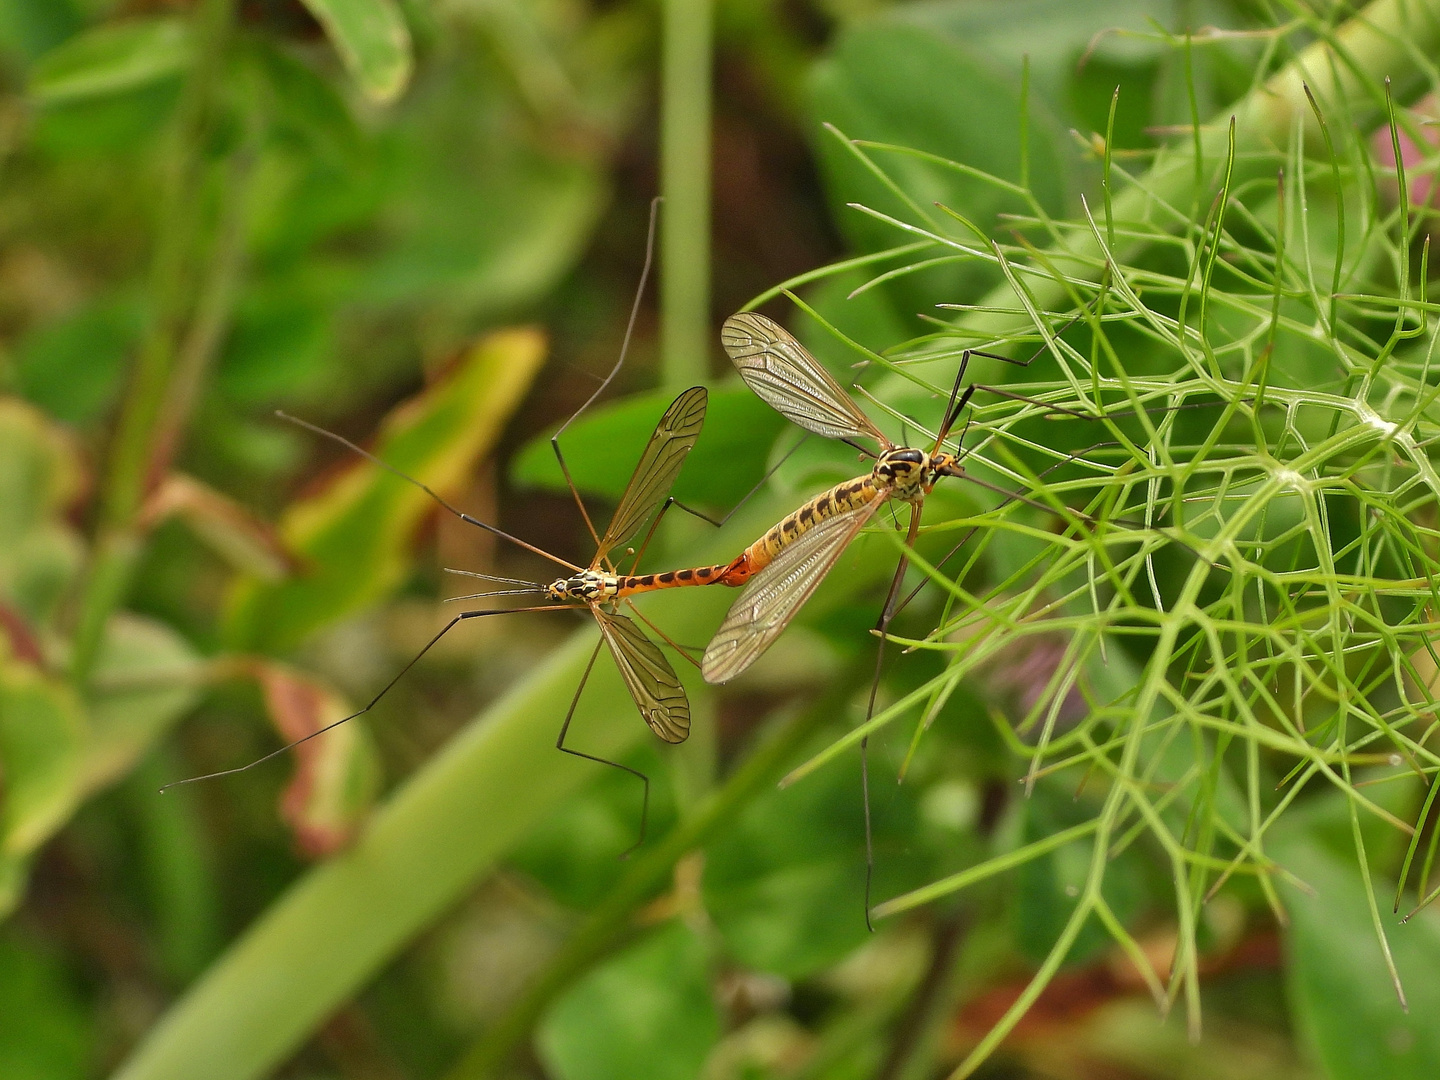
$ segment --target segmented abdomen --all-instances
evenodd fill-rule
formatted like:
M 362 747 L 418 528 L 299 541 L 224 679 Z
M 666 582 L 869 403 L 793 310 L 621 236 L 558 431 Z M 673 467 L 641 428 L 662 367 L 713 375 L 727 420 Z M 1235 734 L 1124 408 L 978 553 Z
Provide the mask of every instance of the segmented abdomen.
M 816 496 L 780 521 L 728 566 L 723 577 L 723 584 L 735 586 L 743 584 L 777 557 L 783 549 L 822 521 L 886 497 L 886 492 L 876 485 L 871 473 L 840 484 Z
M 787 546 L 822 521 L 885 497 L 887 492 L 876 485 L 871 473 L 840 484 L 816 496 L 783 519 L 730 563 L 638 576 L 621 576 L 617 578 L 616 598 L 645 592 L 678 587 L 719 584 L 735 587 L 742 585 L 772 561 Z
M 662 589 L 723 583 L 728 583 L 724 576 L 729 568 L 726 563 L 639 576 L 617 576 L 616 598 Z

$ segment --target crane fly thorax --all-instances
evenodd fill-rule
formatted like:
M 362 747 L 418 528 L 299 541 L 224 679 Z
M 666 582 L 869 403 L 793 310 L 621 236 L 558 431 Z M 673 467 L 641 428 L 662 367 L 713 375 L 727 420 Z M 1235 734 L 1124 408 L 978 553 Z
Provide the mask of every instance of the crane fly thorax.
M 547 598 L 557 602 L 576 600 L 589 603 L 613 598 L 618 590 L 618 581 L 615 575 L 604 574 L 593 570 L 586 570 L 567 578 L 558 579 L 546 587 Z
M 879 487 L 889 490 L 893 498 L 912 502 L 918 500 L 933 486 L 935 469 L 930 455 L 922 450 L 914 448 L 899 448 L 885 451 L 878 457 L 872 470 L 873 481 Z

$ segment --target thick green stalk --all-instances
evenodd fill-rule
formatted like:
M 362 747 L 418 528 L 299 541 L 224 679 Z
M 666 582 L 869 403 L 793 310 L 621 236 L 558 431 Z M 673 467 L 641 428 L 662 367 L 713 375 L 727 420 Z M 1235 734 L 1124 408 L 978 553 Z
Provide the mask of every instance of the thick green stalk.
M 219 78 L 224 68 L 234 0 L 207 0 L 196 8 L 192 64 L 171 133 L 169 155 L 160 198 L 161 215 L 150 277 L 150 326 L 142 342 L 107 458 L 109 467 L 101 494 L 97 534 L 81 598 L 71 661 L 72 677 L 83 684 L 92 669 L 110 615 L 123 601 L 142 546 L 133 528 L 149 483 L 153 446 L 167 401 L 179 343 L 192 302 L 197 250 L 203 241 L 203 187 L 206 168 L 206 137 Z
M 703 843 L 720 826 L 729 821 L 764 787 L 773 782 L 815 731 L 839 712 L 856 682 L 854 677 L 841 679 L 809 710 L 793 715 L 740 766 L 692 815 L 682 820 L 656 847 L 640 857 L 505 1016 L 480 1038 L 448 1075 L 446 1080 L 483 1080 L 500 1070 L 554 1000 L 579 976 L 621 942 L 638 909 L 659 890 L 680 858 Z M 864 667 L 851 667 L 850 676 L 860 675 Z
M 201 1062 L 208 1080 L 248 1080 L 267 1075 L 417 934 L 456 902 L 554 807 L 595 776 L 602 767 L 555 752 L 555 735 L 595 641 L 594 628 L 586 628 L 474 721 L 379 807 L 351 849 L 311 871 L 291 887 L 163 1018 L 117 1075 L 117 1080 L 179 1080 L 195 1076 Z M 648 734 L 612 663 L 603 655 L 596 664 L 571 728 L 571 745 L 614 759 Z M 679 641 L 702 640 L 734 597 L 733 591 L 714 587 L 655 594 L 645 611 Z M 775 500 L 757 499 L 701 556 L 716 558 L 784 512 Z M 692 696 L 705 692 L 697 674 L 687 666 L 680 671 Z M 516 618 L 566 618 L 559 614 Z
M 662 209 L 660 274 L 662 382 L 672 392 L 707 380 L 709 374 L 710 328 L 710 237 L 712 0 L 665 0 L 661 74 L 661 191 L 665 201 Z

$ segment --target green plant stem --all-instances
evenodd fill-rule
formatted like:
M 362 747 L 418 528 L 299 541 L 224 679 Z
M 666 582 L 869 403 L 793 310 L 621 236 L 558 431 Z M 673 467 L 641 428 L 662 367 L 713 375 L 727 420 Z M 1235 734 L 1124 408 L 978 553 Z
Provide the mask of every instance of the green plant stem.
M 193 318 L 179 346 L 163 412 L 150 443 L 150 457 L 145 471 L 149 483 L 157 483 L 166 475 L 182 443 L 205 380 L 229 326 L 245 265 L 247 213 L 250 185 L 258 155 L 257 132 L 252 124 L 251 138 L 233 156 L 227 170 L 213 254 L 197 299 Z
M 452 1070 L 446 1080 L 481 1080 L 500 1070 L 554 1000 L 579 976 L 623 940 L 638 908 L 660 889 L 681 857 L 705 841 L 718 827 L 728 822 L 763 788 L 777 779 L 781 771 L 817 729 L 838 713 L 857 683 L 854 677 L 839 680 L 819 701 L 806 711 L 792 715 L 690 816 L 682 821 L 656 846 L 637 861 L 520 997 L 506 1015 L 479 1039 Z
M 706 381 L 709 373 L 710 327 L 710 240 L 712 0 L 664 0 L 661 87 L 661 192 L 665 200 L 662 211 L 660 265 L 662 382 L 671 392 Z
M 167 401 L 179 343 L 191 303 L 197 250 L 202 242 L 204 211 L 202 194 L 206 170 L 206 138 L 233 17 L 233 0 L 205 0 L 195 11 L 194 57 L 171 133 L 171 146 L 160 197 L 161 219 L 151 271 L 149 329 L 142 342 L 108 456 L 109 468 L 101 495 L 96 538 L 80 601 L 71 661 L 72 678 L 83 684 L 92 670 L 109 617 L 123 601 L 143 544 L 133 528 L 149 483 L 155 443 Z

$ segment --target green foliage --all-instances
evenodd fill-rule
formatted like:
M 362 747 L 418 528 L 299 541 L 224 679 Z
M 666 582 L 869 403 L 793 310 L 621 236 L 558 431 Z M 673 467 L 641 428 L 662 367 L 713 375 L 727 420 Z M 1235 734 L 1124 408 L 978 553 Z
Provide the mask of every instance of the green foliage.
M 0 1007 L 0 1074 L 68 1076 L 114 1061 L 122 1078 L 396 1075 L 753 1078 L 967 1075 L 1051 1075 L 1058 1055 L 1137 1075 L 1431 1075 L 1436 988 L 1434 916 L 1397 917 L 1433 889 L 1437 563 L 1431 207 L 1419 196 L 1436 165 L 1422 93 L 1440 37 L 1437 5 L 1382 1 L 1343 25 L 1291 4 L 1277 28 L 1248 4 L 1031 0 L 1008 4 L 721 6 L 714 109 L 706 66 L 673 52 L 705 36 L 638 3 L 198 2 L 157 15 L 108 4 L 0 5 L 0 390 L 0 545 Z M 566 729 L 567 746 L 643 770 L 651 779 L 647 841 L 626 861 L 642 807 L 634 775 L 555 753 L 555 738 L 598 639 L 555 613 L 467 620 L 407 667 L 452 615 L 442 567 L 547 581 L 555 566 L 453 520 L 404 479 L 273 417 L 275 407 L 332 427 L 482 519 L 582 564 L 591 552 L 547 440 L 615 361 L 643 244 L 653 126 L 665 148 L 661 320 L 643 309 L 626 375 L 562 439 L 597 529 L 672 391 L 705 371 L 707 144 L 716 152 L 714 281 L 726 307 L 756 288 L 897 443 L 929 446 L 967 348 L 976 391 L 954 441 L 968 472 L 931 492 L 871 697 L 875 619 L 902 548 L 903 506 L 878 514 L 792 627 L 745 677 L 717 692 L 677 658 L 697 722 L 684 747 L 656 747 L 603 653 Z M 723 512 L 765 481 L 722 531 L 673 513 L 644 556 L 653 569 L 727 560 L 802 499 L 870 467 L 849 445 L 796 435 L 733 379 L 718 388 L 675 496 Z M 657 641 L 701 648 L 735 593 L 715 588 L 661 592 L 638 603 Z M 275 763 L 157 796 L 161 783 L 256 761 L 373 700 L 373 714 L 300 746 L 288 784 Z M 870 805 L 862 804 L 855 750 L 868 739 Z M 874 854 L 872 934 L 865 919 L 867 828 Z M 134 1001 L 162 1019 L 136 1032 Z
M 1408 1002 L 1399 1001 L 1384 956 L 1374 947 L 1366 883 L 1355 867 L 1344 800 L 1331 795 L 1296 812 L 1276 831 L 1275 855 L 1309 887 L 1285 889 L 1286 904 L 1292 920 L 1288 941 L 1293 954 L 1286 974 L 1296 1017 L 1329 1076 L 1342 1080 L 1372 1076 L 1417 1077 L 1428 1076 L 1440 1054 L 1433 1028 L 1422 1019 L 1435 1013 L 1440 986 L 1433 974 L 1440 959 L 1440 922 L 1427 910 L 1391 936 L 1391 947 Z M 1327 839 L 1327 834 L 1343 837 L 1339 851 Z
M 0 1069 L 12 1080 L 78 1080 L 86 1075 L 89 1036 L 85 1013 L 72 987 L 66 985 L 66 974 L 58 960 L 8 935 L 0 939 Z
M 705 435 L 688 457 L 686 469 L 671 492 L 680 501 L 727 509 L 739 502 L 764 475 L 770 450 L 783 425 L 784 420 L 741 386 L 710 391 Z M 572 479 L 581 491 L 618 500 L 655 423 L 669 403 L 671 395 L 661 392 L 632 395 L 614 406 L 598 407 L 566 431 L 561 444 Z M 547 435 L 533 440 L 516 455 L 510 474 L 517 483 L 566 493 L 568 489 Z
M 169 17 L 101 25 L 68 39 L 64 44 L 47 52 L 31 70 L 30 93 L 41 104 L 54 105 L 113 95 L 179 76 L 191 61 L 192 44 L 186 23 Z
M 538 1049 L 547 1065 L 564 1080 L 619 1080 L 641 1074 L 661 1080 L 683 1080 L 699 1072 L 721 1028 L 710 988 L 708 951 L 702 938 L 682 923 L 672 923 L 582 979 L 557 1003 L 538 1033 Z
M 410 34 L 399 8 L 392 0 L 305 0 L 306 5 L 321 23 L 340 54 L 348 70 L 368 96 L 381 103 L 393 100 L 405 87 L 411 74 L 412 62 Z

